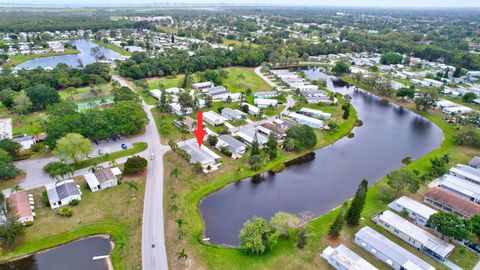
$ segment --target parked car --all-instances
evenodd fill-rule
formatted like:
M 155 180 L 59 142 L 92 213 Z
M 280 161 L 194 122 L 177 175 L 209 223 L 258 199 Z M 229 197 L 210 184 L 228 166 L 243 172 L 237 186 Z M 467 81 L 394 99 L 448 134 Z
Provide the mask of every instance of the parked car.
M 90 154 L 86 154 L 87 159 L 93 158 L 92 157 L 92 155 Z
M 110 142 L 111 144 L 112 140 L 111 138 L 107 138 L 106 140 L 109 144 Z
M 121 147 L 122 149 L 126 149 L 129 147 L 125 144 L 122 144 Z
M 98 155 L 102 155 L 105 153 L 101 150 L 102 149 L 98 150 Z

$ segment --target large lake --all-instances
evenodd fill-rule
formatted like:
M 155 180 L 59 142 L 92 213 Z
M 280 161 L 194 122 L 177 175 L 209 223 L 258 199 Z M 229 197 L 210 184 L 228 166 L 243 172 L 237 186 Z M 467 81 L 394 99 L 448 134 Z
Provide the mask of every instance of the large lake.
M 321 72 L 318 68 L 309 68 L 304 70 L 307 77 L 313 79 L 325 79 L 329 90 L 352 96 L 352 103 L 358 114 L 358 118 L 363 121 L 363 126 L 353 128 L 354 138 L 343 138 L 331 145 L 315 151 L 315 159 L 290 166 L 279 174 L 271 175 L 267 173 L 262 176 L 261 180 L 249 178 L 233 183 L 205 197 L 198 207 L 205 224 L 205 235 L 213 244 L 239 245 L 238 235 L 243 223 L 254 215 L 268 219 L 278 211 L 284 211 L 296 214 L 307 210 L 318 216 L 328 212 L 353 196 L 360 181 L 365 178 L 372 184 L 382 178 L 389 172 L 402 166 L 402 159 L 408 157 L 419 158 L 439 147 L 443 139 L 443 134 L 436 125 L 416 114 L 391 103 L 386 102 L 371 94 L 355 91 L 353 87 Z
M 70 42 L 81 52 L 78 54 L 64 55 L 58 56 L 42 57 L 27 61 L 15 67 L 15 69 L 34 69 L 38 67 L 47 68 L 52 68 L 56 67 L 59 63 L 64 63 L 72 67 L 76 67 L 93 63 L 99 60 L 99 56 L 103 55 L 105 59 L 109 59 L 112 60 L 117 59 L 122 56 L 114 51 L 104 47 L 96 44 L 89 40 L 85 39 L 76 40 Z M 93 49 L 95 53 L 91 50 Z
M 94 236 L 74 241 L 70 243 L 31 255 L 21 259 L 9 262 L 4 264 L 0 264 L 0 270 L 84 270 L 109 270 L 106 259 L 93 260 L 93 257 L 98 256 L 109 255 L 112 248 L 109 239 L 101 236 Z

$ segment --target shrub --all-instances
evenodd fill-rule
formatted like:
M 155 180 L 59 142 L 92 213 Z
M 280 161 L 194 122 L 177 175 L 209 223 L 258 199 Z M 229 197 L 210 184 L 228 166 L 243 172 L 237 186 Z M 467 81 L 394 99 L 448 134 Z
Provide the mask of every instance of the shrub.
M 349 138 L 353 138 L 354 137 L 354 133 L 350 132 L 347 136 Z
M 71 200 L 73 201 L 70 201 L 69 205 L 71 206 L 75 206 L 79 204 L 79 200 L 75 199 Z
M 232 154 L 227 148 L 223 147 L 220 148 L 222 149 L 220 149 L 223 154 L 229 157 L 233 156 L 232 155 Z
M 25 227 L 29 227 L 33 225 L 33 221 L 26 221 L 24 224 Z
M 50 207 L 48 196 L 47 192 L 45 191 L 43 191 L 41 196 L 41 200 L 44 206 L 46 207 Z
M 124 166 L 124 169 L 123 174 L 127 175 L 131 174 L 145 171 L 146 165 L 147 167 L 148 162 L 146 159 L 139 156 L 133 156 L 135 157 L 128 158 Z
M 73 216 L 73 212 L 71 208 L 68 206 L 64 206 L 66 207 L 61 208 L 58 213 L 60 216 L 65 217 L 71 217 Z
M 45 149 L 46 145 L 45 147 L 45 144 L 41 143 L 36 143 L 31 146 L 31 151 L 34 152 L 38 152 L 44 149 Z
M 299 233 L 298 235 L 297 242 L 297 248 L 303 249 L 304 247 L 307 243 L 308 234 L 306 232 L 304 228 L 302 228 Z

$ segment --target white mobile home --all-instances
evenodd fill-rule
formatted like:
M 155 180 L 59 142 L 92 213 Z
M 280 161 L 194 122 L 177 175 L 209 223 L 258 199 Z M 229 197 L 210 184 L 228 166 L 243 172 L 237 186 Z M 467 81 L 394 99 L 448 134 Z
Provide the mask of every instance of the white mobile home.
M 292 112 L 288 114 L 287 117 L 300 124 L 306 125 L 311 127 L 314 128 L 321 128 L 324 126 L 324 122 L 321 120 L 307 116 L 305 115 Z
M 116 176 L 121 175 L 121 171 L 117 168 L 116 167 L 114 168 L 104 169 L 96 172 L 94 173 L 89 173 L 85 175 L 84 176 L 91 191 L 94 192 L 101 190 L 108 189 L 118 185 L 118 180 Z
M 5 139 L 11 139 L 13 134 L 12 131 L 12 119 L 10 118 L 6 118 L 4 119 L 0 119 L 0 140 Z
M 276 107 L 278 104 L 278 100 L 274 99 L 267 99 L 259 98 L 255 98 L 254 100 L 254 104 L 258 106 L 259 108 Z
M 402 196 L 389 204 L 388 206 L 392 209 L 400 213 L 404 211 L 408 212 L 409 217 L 414 223 L 419 225 L 425 227 L 427 222 L 431 215 L 432 215 L 438 212 L 433 209 L 406 196 Z
M 480 169 L 477 169 L 473 167 L 461 164 L 457 164 L 454 168 L 453 166 L 449 171 L 449 174 L 454 176 L 471 182 L 480 185 Z
M 251 115 L 255 115 L 253 116 L 260 114 L 261 111 L 260 108 L 257 107 L 248 103 L 245 103 L 245 102 L 241 104 L 241 106 L 245 106 L 245 104 L 248 108 L 248 113 Z
M 329 113 L 324 112 L 320 110 L 318 110 L 307 108 L 301 108 L 299 112 L 301 114 L 309 116 L 314 118 L 327 120 L 331 119 L 332 115 Z
M 229 151 L 232 153 L 232 158 L 237 158 L 244 154 L 246 150 L 246 145 L 240 141 L 229 135 L 221 135 L 218 137 L 218 141 L 215 148 L 220 149 L 224 147 Z
M 218 165 L 220 161 L 221 158 L 211 150 L 203 144 L 202 144 L 201 148 L 199 147 L 198 146 L 196 142 L 194 143 L 190 143 L 179 146 L 183 149 L 190 155 L 190 163 L 194 163 L 198 162 L 205 168 L 215 169 Z
M 458 194 L 466 198 L 471 201 L 478 203 L 480 203 L 480 186 L 467 180 L 462 179 L 452 175 L 446 174 L 441 177 L 441 181 L 439 185 L 440 187 L 450 191 Z
M 342 244 L 335 248 L 328 246 L 323 251 L 321 256 L 333 267 L 338 270 L 374 270 L 378 269 L 354 252 L 347 247 Z
M 214 126 L 220 125 L 225 123 L 228 119 L 225 117 L 215 112 L 211 111 L 208 111 L 203 113 L 203 118 L 205 121 L 206 122 Z
M 268 140 L 268 138 L 251 129 L 247 128 L 243 128 L 236 132 L 234 136 L 238 136 L 240 139 L 242 141 L 249 145 L 253 145 L 252 144 L 256 139 L 260 146 L 260 147 L 264 147 L 263 146 Z
M 241 111 L 228 108 L 224 108 L 221 113 L 222 115 L 223 116 L 231 120 L 238 121 L 240 121 L 246 117 L 246 115 L 245 113 Z
M 82 196 L 82 193 L 79 186 L 71 179 L 65 180 L 60 182 L 54 183 L 49 184 L 45 186 L 47 193 L 49 201 L 50 207 L 53 209 L 63 206 L 68 205 L 71 201 L 76 200 L 81 200 Z

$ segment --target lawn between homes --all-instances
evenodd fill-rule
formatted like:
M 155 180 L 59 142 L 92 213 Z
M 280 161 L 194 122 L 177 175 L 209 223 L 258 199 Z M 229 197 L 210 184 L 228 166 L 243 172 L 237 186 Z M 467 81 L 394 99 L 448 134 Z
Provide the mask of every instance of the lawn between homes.
M 128 176 L 121 180 L 119 185 L 113 188 L 92 193 L 86 186 L 86 182 L 83 175 L 74 179 L 81 188 L 83 194 L 82 199 L 77 206 L 70 206 L 73 212 L 73 216 L 69 218 L 57 215 L 58 209 L 53 210 L 43 205 L 41 195 L 45 189 L 41 188 L 29 191 L 34 197 L 36 215 L 34 225 L 27 227 L 24 235 L 17 246 L 12 250 L 4 249 L 0 257 L 0 263 L 16 258 L 57 246 L 88 236 L 101 234 L 110 235 L 113 239 L 115 246 L 111 254 L 111 258 L 114 269 L 141 269 L 141 245 L 142 219 L 145 184 L 146 180 L 145 173 L 137 176 Z M 138 190 L 130 187 L 126 182 L 135 182 Z
M 170 269 L 182 269 L 186 268 L 197 269 L 258 269 L 267 268 L 274 269 L 279 268 L 283 269 L 295 261 L 304 261 L 299 253 L 309 249 L 300 251 L 295 248 L 296 238 L 292 236 L 291 240 L 280 240 L 278 245 L 272 251 L 260 256 L 247 256 L 239 249 L 229 248 L 202 243 L 204 225 L 197 208 L 202 198 L 228 184 L 254 175 L 259 173 L 268 171 L 308 152 L 297 153 L 280 150 L 279 157 L 269 163 L 260 171 L 253 171 L 248 168 L 248 154 L 237 160 L 231 159 L 217 152 L 221 156 L 223 161 L 218 170 L 205 175 L 197 175 L 191 167 L 175 153 L 171 152 L 167 153 L 164 158 L 165 168 L 164 183 L 165 187 L 164 192 L 165 230 L 168 260 Z M 305 106 L 331 112 L 334 119 L 339 126 L 334 132 L 316 130 L 317 142 L 316 148 L 324 147 L 349 134 L 355 125 L 357 118 L 355 109 L 351 111 L 350 117 L 346 120 L 341 119 L 341 102 L 335 106 L 310 104 Z M 188 260 L 177 259 L 178 253 L 185 249 Z M 182 240 L 178 238 L 179 232 L 178 220 L 185 223 L 181 229 Z M 307 266 L 312 267 L 309 262 L 295 265 L 301 268 Z M 175 171 L 179 172 L 175 178 Z M 327 229 L 330 224 L 328 221 Z

